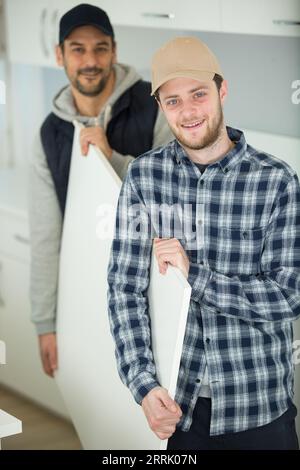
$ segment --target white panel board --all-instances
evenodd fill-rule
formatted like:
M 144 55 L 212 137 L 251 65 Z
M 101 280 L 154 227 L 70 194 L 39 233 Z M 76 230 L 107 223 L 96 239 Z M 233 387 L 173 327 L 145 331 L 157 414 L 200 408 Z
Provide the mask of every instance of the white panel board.
M 149 309 L 151 318 L 152 346 L 158 381 L 168 390 L 170 396 L 174 399 L 175 395 L 185 330 L 191 294 L 191 287 L 179 269 L 169 266 L 166 275 L 159 274 L 158 265 L 152 252 L 152 257 L 150 279 L 150 283 L 148 292 L 149 298 Z M 161 442 L 160 450 L 167 450 L 167 440 Z
M 106 280 L 111 240 L 111 236 L 101 240 L 96 234 L 97 212 L 100 204 L 106 204 L 110 207 L 116 208 L 121 182 L 103 155 L 96 148 L 90 147 L 87 159 L 81 156 L 78 141 L 79 127 L 76 126 L 74 140 L 61 252 L 58 307 L 58 355 L 59 367 L 56 378 L 84 448 L 89 449 L 159 449 L 160 441 L 149 428 L 141 407 L 135 403 L 129 391 L 121 382 L 116 369 L 113 341 L 109 329 L 107 309 L 107 285 Z M 154 354 L 163 385 L 167 388 L 170 383 L 174 393 L 189 301 L 189 285 L 178 270 L 170 268 L 165 276 L 160 275 L 153 262 L 150 290 L 150 307 L 153 324 Z
M 184 337 L 191 293 L 191 288 L 187 281 L 184 277 L 180 270 L 169 266 L 166 275 L 161 275 L 158 270 L 158 266 L 153 253 L 152 257 L 149 292 L 149 307 L 151 319 L 152 341 L 153 354 L 156 366 L 158 380 L 168 390 L 171 397 L 175 398 L 177 380 Z

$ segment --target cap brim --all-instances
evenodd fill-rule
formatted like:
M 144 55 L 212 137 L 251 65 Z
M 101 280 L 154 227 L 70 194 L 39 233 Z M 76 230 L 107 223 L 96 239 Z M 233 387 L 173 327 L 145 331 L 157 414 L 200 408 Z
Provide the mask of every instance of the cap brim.
M 60 38 L 60 44 L 68 37 L 73 30 L 79 27 L 84 26 L 92 26 L 98 29 L 108 36 L 113 37 L 113 34 L 98 24 L 88 22 L 80 22 L 75 25 L 73 25 L 67 30 L 62 38 Z
M 187 71 L 183 71 L 173 72 L 166 76 L 161 80 L 156 83 L 155 83 L 154 87 L 152 86 L 151 96 L 166 82 L 175 78 L 190 78 L 201 81 L 209 81 L 213 79 L 215 75 L 215 72 L 207 71 L 203 71 L 185 70 Z

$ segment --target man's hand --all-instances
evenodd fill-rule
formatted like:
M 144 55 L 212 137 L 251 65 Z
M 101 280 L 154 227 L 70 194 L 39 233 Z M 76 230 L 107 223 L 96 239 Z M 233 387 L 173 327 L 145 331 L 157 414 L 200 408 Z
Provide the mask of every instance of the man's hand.
M 96 145 L 103 153 L 107 159 L 110 159 L 112 155 L 112 150 L 109 144 L 105 133 L 102 127 L 88 127 L 81 130 L 80 135 L 80 142 L 82 154 L 85 156 L 88 154 L 89 144 Z
M 170 239 L 164 239 L 154 238 L 154 251 L 159 267 L 159 271 L 161 274 L 165 274 L 169 263 L 173 266 L 179 268 L 185 277 L 188 278 L 189 268 L 189 260 L 181 244 L 178 240 L 174 238 Z
M 46 374 L 50 376 L 50 377 L 54 377 L 54 373 L 57 368 L 57 350 L 56 333 L 50 333 L 46 334 L 39 335 L 39 342 L 40 352 L 43 368 Z
M 167 390 L 161 387 L 155 387 L 145 396 L 142 402 L 142 408 L 152 431 L 162 440 L 167 439 L 172 436 L 176 429 L 176 425 L 179 421 L 182 415 L 182 412 L 179 406 L 168 394 Z

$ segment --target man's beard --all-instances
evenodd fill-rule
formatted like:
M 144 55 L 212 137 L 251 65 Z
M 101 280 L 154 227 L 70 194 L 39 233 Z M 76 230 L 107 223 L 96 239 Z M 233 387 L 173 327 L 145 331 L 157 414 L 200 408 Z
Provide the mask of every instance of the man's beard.
M 216 116 L 212 122 L 211 127 L 207 126 L 205 135 L 204 135 L 198 139 L 200 140 L 192 142 L 183 136 L 178 132 L 171 128 L 171 129 L 179 143 L 184 147 L 194 150 L 201 150 L 205 148 L 209 147 L 215 143 L 219 139 L 223 125 L 223 113 L 221 105 L 219 105 L 218 111 Z M 206 120 L 204 124 L 208 122 Z M 196 118 L 195 121 L 199 119 Z M 192 121 L 193 119 L 189 120 Z
M 75 79 L 71 80 L 72 84 L 82 95 L 92 97 L 98 96 L 105 88 L 109 79 L 112 68 L 112 63 L 109 68 L 105 71 L 102 69 L 95 67 L 82 69 L 78 71 Z M 80 76 L 86 74 L 103 74 L 99 80 L 95 85 L 87 86 L 83 85 L 79 80 Z

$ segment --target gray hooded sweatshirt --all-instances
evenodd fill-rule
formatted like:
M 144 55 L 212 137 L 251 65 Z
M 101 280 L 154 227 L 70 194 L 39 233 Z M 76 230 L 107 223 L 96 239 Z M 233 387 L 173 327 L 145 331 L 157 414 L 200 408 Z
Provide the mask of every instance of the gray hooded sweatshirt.
M 35 140 L 34 152 L 30 164 L 30 211 L 31 247 L 31 318 L 35 325 L 38 334 L 44 334 L 56 331 L 56 314 L 59 260 L 63 221 L 53 181 L 42 145 L 40 135 Z M 97 118 L 86 117 L 79 114 L 74 102 L 70 86 L 63 88 L 54 99 L 52 112 L 63 120 L 71 122 L 75 119 L 87 126 L 93 126 L 97 124 L 106 129 L 111 117 L 111 111 L 114 104 L 122 94 L 141 78 L 132 67 L 117 63 L 114 67 L 115 73 L 115 88 Z M 153 148 L 166 144 L 174 138 L 171 133 L 163 115 L 159 110 L 154 128 Z M 128 165 L 135 158 L 130 155 L 122 155 L 114 150 L 110 163 L 122 180 L 127 172 Z

